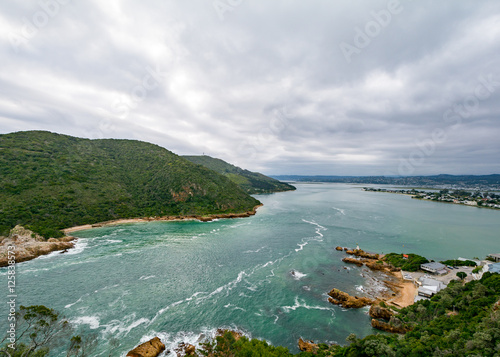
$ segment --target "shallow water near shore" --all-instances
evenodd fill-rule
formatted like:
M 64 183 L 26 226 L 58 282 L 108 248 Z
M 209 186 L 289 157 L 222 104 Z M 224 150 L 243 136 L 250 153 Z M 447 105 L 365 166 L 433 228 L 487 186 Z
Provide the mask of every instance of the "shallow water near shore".
M 367 285 L 366 272 L 354 266 L 344 269 L 341 260 L 345 253 L 335 251 L 336 245 L 355 247 L 358 243 L 362 249 L 375 252 L 413 252 L 437 260 L 459 257 L 483 257 L 487 254 L 499 251 L 500 211 L 414 200 L 407 196 L 362 191 L 360 186 L 337 184 L 297 184 L 298 191 L 256 196 L 265 204 L 254 217 L 238 219 L 223 219 L 211 222 L 150 222 L 98 228 L 74 233 L 79 239 L 75 248 L 64 254 L 56 253 L 17 265 L 17 305 L 41 304 L 58 310 L 85 332 L 98 332 L 100 340 L 97 355 L 108 356 L 110 336 L 121 343 L 112 356 L 121 356 L 141 342 L 158 335 L 169 348 L 182 341 L 193 343 L 212 335 L 216 329 L 224 327 L 238 329 L 253 337 L 265 339 L 276 345 L 283 345 L 295 352 L 299 337 L 327 343 L 345 343 L 345 339 L 351 332 L 363 336 L 373 332 L 366 309 L 346 310 L 328 303 L 326 293 L 334 287 L 355 295 L 374 288 Z M 6 269 L 1 269 L 0 284 L 7 289 Z M 7 318 L 0 320 L 1 332 L 7 325 Z M 0 306 L 1 316 L 6 316 L 6 306 Z

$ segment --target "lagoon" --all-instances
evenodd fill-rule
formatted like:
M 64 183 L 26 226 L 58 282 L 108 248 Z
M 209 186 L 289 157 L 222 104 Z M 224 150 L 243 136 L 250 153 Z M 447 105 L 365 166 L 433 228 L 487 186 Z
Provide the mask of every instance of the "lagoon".
M 462 257 L 473 258 L 499 252 L 500 211 L 416 200 L 407 196 L 364 191 L 356 184 L 297 184 L 297 191 L 255 196 L 265 204 L 254 217 L 208 222 L 153 222 L 104 227 L 74 233 L 79 239 L 75 248 L 64 254 L 56 253 L 17 265 L 18 304 L 29 305 L 42 304 L 60 311 L 85 333 L 96 332 L 100 339 L 97 355 L 108 356 L 111 338 L 120 343 L 111 355 L 121 356 L 138 344 L 158 335 L 170 350 L 180 341 L 193 343 L 213 334 L 217 328 L 226 327 L 241 330 L 252 337 L 265 339 L 276 345 L 283 345 L 296 352 L 299 337 L 321 342 L 342 344 L 351 332 L 363 337 L 373 332 L 366 309 L 346 310 L 328 303 L 326 293 L 334 287 L 352 294 L 360 294 L 366 283 L 361 268 L 343 269 L 343 253 L 335 251 L 336 246 L 360 247 L 364 250 L 378 252 L 413 252 L 435 260 Z M 0 286 L 7 286 L 6 268 L 0 271 Z M 0 323 L 2 331 L 8 324 L 4 318 Z M 1 316 L 6 316 L 6 306 L 0 308 Z

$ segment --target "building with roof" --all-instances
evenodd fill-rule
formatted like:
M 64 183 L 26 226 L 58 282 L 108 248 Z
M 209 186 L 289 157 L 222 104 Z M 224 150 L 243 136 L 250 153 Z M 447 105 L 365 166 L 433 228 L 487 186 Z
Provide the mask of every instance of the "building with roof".
M 425 298 L 429 298 L 445 288 L 446 286 L 443 282 L 433 279 L 426 277 L 421 277 L 417 282 L 420 286 L 418 289 L 418 296 L 424 297 Z
M 434 274 L 442 275 L 447 273 L 446 266 L 438 262 L 431 262 L 429 263 L 421 264 L 420 267 L 423 270 L 431 273 Z
M 497 254 L 489 254 L 488 257 L 492 259 L 496 262 L 498 262 L 496 263 L 500 262 L 500 253 L 495 253 Z

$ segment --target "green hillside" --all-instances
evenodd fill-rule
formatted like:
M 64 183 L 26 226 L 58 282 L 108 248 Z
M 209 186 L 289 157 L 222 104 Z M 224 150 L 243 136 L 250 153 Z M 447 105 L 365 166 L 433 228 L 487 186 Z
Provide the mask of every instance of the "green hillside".
M 247 194 L 227 178 L 213 171 L 195 164 L 159 146 L 140 141 L 108 139 L 98 140 L 84 139 L 41 131 L 31 131 L 0 135 L 0 236 L 17 224 L 22 224 L 46 237 L 61 235 L 60 229 L 68 227 L 105 221 L 120 218 L 173 215 L 231 213 L 239 213 L 251 210 L 260 202 Z
M 220 159 L 210 157 L 210 156 L 202 155 L 204 156 L 182 156 L 193 163 L 201 165 L 228 177 L 232 181 L 237 184 L 246 192 L 250 194 L 254 194 L 278 192 L 294 190 L 297 189 L 293 186 L 279 181 L 259 173 L 253 172 L 239 168 Z

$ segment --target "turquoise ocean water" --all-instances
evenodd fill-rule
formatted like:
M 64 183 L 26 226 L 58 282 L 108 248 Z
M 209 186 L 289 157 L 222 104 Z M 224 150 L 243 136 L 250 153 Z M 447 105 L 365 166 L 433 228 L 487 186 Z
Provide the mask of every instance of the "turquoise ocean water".
M 358 243 L 362 249 L 377 252 L 414 252 L 436 260 L 459 257 L 484 257 L 487 253 L 500 252 L 500 211 L 416 200 L 402 195 L 362 191 L 360 186 L 337 184 L 298 184 L 298 191 L 256 196 L 265 204 L 255 217 L 207 222 L 158 222 L 131 224 L 82 231 L 75 234 L 79 239 L 75 248 L 64 254 L 56 253 L 17 265 L 18 305 L 42 304 L 60 311 L 85 333 L 96 332 L 100 340 L 97 355 L 108 356 L 110 336 L 119 341 L 119 346 L 113 354 L 120 357 L 139 343 L 158 335 L 169 348 L 182 341 L 193 343 L 213 334 L 216 329 L 226 327 L 240 330 L 252 337 L 265 339 L 276 345 L 283 345 L 295 351 L 299 337 L 327 343 L 345 343 L 345 339 L 352 331 L 360 337 L 373 332 L 366 309 L 346 310 L 328 303 L 326 293 L 333 287 L 355 294 L 364 288 L 367 283 L 360 268 L 343 269 L 343 253 L 334 250 L 337 245 L 353 247 Z M 6 269 L 0 269 L 0 291 L 7 291 Z M 7 328 L 7 318 L 0 320 L 0 332 Z M 7 307 L 1 306 L 0 315 L 6 317 Z

